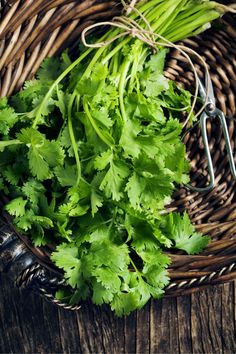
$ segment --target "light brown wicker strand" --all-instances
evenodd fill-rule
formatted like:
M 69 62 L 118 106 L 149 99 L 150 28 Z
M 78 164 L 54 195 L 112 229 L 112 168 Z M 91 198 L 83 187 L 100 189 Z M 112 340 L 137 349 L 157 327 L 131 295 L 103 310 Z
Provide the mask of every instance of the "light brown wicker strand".
M 22 53 L 24 53 L 24 48 L 26 44 L 27 39 L 30 38 L 31 38 L 31 33 L 34 27 L 37 20 L 38 16 L 36 15 L 29 20 L 28 25 L 22 33 L 21 37 L 20 37 L 12 51 L 9 54 L 6 60 L 5 65 L 9 65 L 9 64 L 11 61 L 16 62 L 16 60 L 22 56 Z
M 1 71 L 3 67 L 7 58 L 8 57 L 15 46 L 19 38 L 19 37 L 21 30 L 21 26 L 19 26 L 14 32 L 9 42 L 9 43 L 5 49 L 3 54 L 0 59 L 0 69 Z
M 32 79 L 35 74 L 40 66 L 45 57 L 49 56 L 49 52 L 51 48 L 54 44 L 59 32 L 60 32 L 60 28 L 56 28 L 51 34 L 47 42 L 42 46 L 41 47 L 39 43 L 40 49 L 40 51 L 38 56 L 33 65 L 30 69 L 30 74 L 24 77 L 24 76 L 21 77 L 17 84 L 16 89 L 20 88 L 24 83 L 26 81 L 26 77 L 28 79 Z
M 20 4 L 20 0 L 18 0 L 10 9 L 7 13 L 7 14 L 2 20 L 1 18 L 0 29 L 0 39 L 3 38 L 5 32 L 4 32 L 10 21 L 13 17 L 16 12 L 17 9 L 19 4 Z
M 53 8 L 49 11 L 54 11 L 56 15 L 52 17 L 50 21 L 46 21 L 45 23 L 40 30 L 35 29 L 35 33 L 38 35 L 36 37 L 32 39 L 27 43 L 26 42 L 26 47 L 28 47 L 31 49 L 33 49 L 35 45 L 36 45 L 44 40 L 45 40 L 45 33 L 50 33 L 54 31 L 54 29 L 59 28 L 70 18 L 68 14 L 68 12 L 72 6 L 72 11 L 76 10 L 74 4 L 70 4 L 62 7 L 58 9 L 57 8 Z
M 12 73 L 11 84 L 7 93 L 9 96 L 13 93 L 14 90 L 17 85 L 17 83 L 21 76 L 24 68 L 25 58 L 25 53 L 23 53 L 23 54 L 17 64 L 16 64 Z
M 51 46 L 49 53 L 48 51 L 48 56 L 51 57 L 55 55 L 59 50 L 62 47 L 63 43 L 67 41 L 69 37 L 73 34 L 80 21 L 79 19 L 75 20 L 74 20 L 70 23 L 64 28 L 62 33 L 57 38 L 53 46 Z M 32 71 L 33 76 L 36 72 L 38 68 L 38 66 L 34 66 L 36 67 L 32 70 Z
M 95 4 L 95 1 L 89 1 L 87 0 L 82 3 L 78 4 L 77 1 L 71 1 L 69 4 L 64 2 L 50 2 L 50 10 L 45 13 L 41 11 L 30 19 L 26 21 L 17 13 L 20 21 L 12 20 L 15 24 L 13 27 L 11 22 L 10 25 L 11 31 L 8 35 L 8 40 L 4 42 L 2 50 L 5 54 L 0 57 L 1 76 L 1 85 L 4 89 L 3 94 L 1 91 L 1 96 L 5 95 L 9 95 L 20 88 L 25 80 L 31 79 L 38 69 L 45 55 L 50 56 L 54 55 L 57 51 L 61 50 L 62 43 L 71 42 L 75 37 L 75 35 L 79 36 L 85 25 L 78 20 L 91 15 L 95 20 L 102 11 L 111 15 L 109 11 L 115 3 L 111 1 L 100 4 Z M 53 31 L 59 27 L 58 36 L 51 40 L 51 49 L 47 40 L 48 48 L 44 40 L 48 38 L 48 33 L 54 34 L 58 31 Z M 68 6 L 74 10 L 73 15 L 78 19 L 70 22 L 72 14 L 68 14 Z M 23 10 L 20 8 L 23 13 L 27 10 L 27 2 L 24 2 Z M 59 3 L 61 5 L 59 9 L 51 6 Z M 12 32 L 17 23 L 19 26 L 13 34 Z M 40 50 L 40 58 L 36 59 L 34 54 L 39 54 Z M 32 55 L 36 62 L 32 65 Z M 22 63 L 22 57 L 25 57 L 25 64 Z M 15 38 L 21 28 L 17 41 Z M 13 63 L 20 70 L 15 70 Z M 8 64 L 12 64 L 10 69 L 7 68 Z M 22 64 L 24 65 L 24 70 L 21 72 Z M 9 78 L 12 83 L 9 88 Z M 15 44 L 12 44 L 13 39 L 15 39 Z M 39 43 L 43 47 L 39 49 Z M 11 76 L 14 72 L 14 80 Z M 14 81 L 15 87 L 12 86 Z M 62 22 L 63 26 L 59 26 Z M 26 57 L 23 53 L 26 52 Z
M 19 90 L 22 86 L 25 81 L 29 78 L 31 74 L 31 70 L 35 62 L 40 54 L 41 46 L 41 44 L 39 43 L 32 53 L 31 54 L 31 55 L 28 59 L 25 64 L 24 70 L 18 81 L 16 85 L 16 90 Z

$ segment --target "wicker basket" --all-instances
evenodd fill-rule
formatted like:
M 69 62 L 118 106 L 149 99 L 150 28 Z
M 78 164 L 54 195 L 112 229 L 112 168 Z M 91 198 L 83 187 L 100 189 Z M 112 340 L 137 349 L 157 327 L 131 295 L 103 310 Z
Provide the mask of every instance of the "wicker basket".
M 76 46 L 83 27 L 102 19 L 110 18 L 120 12 L 118 1 L 78 0 L 10 0 L 0 2 L 0 96 L 10 95 L 21 88 L 25 80 L 31 79 L 46 56 L 58 55 L 64 48 Z M 171 283 L 166 290 L 166 296 L 180 295 L 195 291 L 210 285 L 231 280 L 236 277 L 236 197 L 234 189 L 236 184 L 231 175 L 226 153 L 224 138 L 219 124 L 208 122 L 208 134 L 216 177 L 217 184 L 213 191 L 202 194 L 190 191 L 183 187 L 174 194 L 170 210 L 186 210 L 198 230 L 211 236 L 212 242 L 201 255 L 191 256 L 179 252 L 170 254 L 172 261 L 170 268 Z M 218 106 L 228 117 L 228 123 L 232 147 L 234 148 L 236 140 L 235 122 L 233 118 L 236 114 L 236 28 L 233 16 L 226 16 L 221 23 L 199 36 L 183 41 L 186 45 L 194 49 L 206 59 L 214 85 Z M 53 296 L 59 285 L 64 285 L 63 275 L 50 261 L 50 248 L 36 248 L 31 245 L 29 240 L 14 230 L 8 215 L 2 213 L 2 225 L 0 229 L 0 271 L 10 271 L 15 278 L 18 286 L 24 286 L 33 288 L 54 302 L 69 309 L 78 309 L 58 303 Z M 199 186 L 207 184 L 207 165 L 200 131 L 197 126 L 184 138 L 192 165 L 192 181 Z M 193 75 L 185 58 L 173 50 L 169 55 L 165 75 L 191 91 L 194 85 Z M 203 77 L 203 67 L 196 61 L 196 67 L 200 77 Z

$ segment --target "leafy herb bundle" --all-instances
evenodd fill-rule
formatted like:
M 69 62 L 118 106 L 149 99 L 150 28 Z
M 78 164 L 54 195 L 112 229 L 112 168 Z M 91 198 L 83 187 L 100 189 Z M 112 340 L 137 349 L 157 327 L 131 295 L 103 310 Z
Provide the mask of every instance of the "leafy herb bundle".
M 164 207 L 170 200 L 176 184 L 186 183 L 188 179 L 188 165 L 185 155 L 185 148 L 180 138 L 182 128 L 180 120 L 181 112 L 190 110 L 190 94 L 166 79 L 163 74 L 166 54 L 166 49 L 159 47 L 155 54 L 140 40 L 127 36 L 97 50 L 91 49 L 84 51 L 74 63 L 67 54 L 63 54 L 62 59 L 46 59 L 37 75 L 37 80 L 26 82 L 23 90 L 8 102 L 6 98 L 0 100 L 0 188 L 10 200 L 5 209 L 14 217 L 14 222 L 19 230 L 31 236 L 35 245 L 43 245 L 54 242 L 57 247 L 51 258 L 65 273 L 65 277 L 74 291 L 67 293 L 60 291 L 57 295 L 73 303 L 91 296 L 95 304 L 109 303 L 117 315 L 127 314 L 144 306 L 150 297 L 159 298 L 169 281 L 167 268 L 171 259 L 162 251 L 173 247 L 193 254 L 201 251 L 208 244 L 208 237 L 196 233 L 186 213 L 182 216 L 176 213 L 163 214 Z M 209 21 L 220 16 L 213 1 L 154 0 L 139 2 L 138 9 L 145 16 L 154 31 L 173 41 L 179 40 L 202 30 Z M 120 29 L 111 29 L 102 39 L 109 40 L 119 33 Z M 129 17 L 144 25 L 135 12 Z

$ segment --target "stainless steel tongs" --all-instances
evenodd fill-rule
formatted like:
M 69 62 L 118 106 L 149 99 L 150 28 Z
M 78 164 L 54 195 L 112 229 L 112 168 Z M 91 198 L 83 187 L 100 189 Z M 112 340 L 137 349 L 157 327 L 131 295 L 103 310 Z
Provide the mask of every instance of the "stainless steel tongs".
M 205 187 L 201 188 L 189 185 L 186 186 L 194 191 L 201 192 L 205 192 L 209 191 L 213 189 L 215 185 L 215 176 L 214 171 L 209 145 L 207 134 L 207 120 L 211 118 L 218 118 L 221 124 L 225 140 L 226 148 L 230 166 L 230 169 L 233 177 L 236 181 L 236 171 L 233 154 L 230 142 L 229 134 L 228 129 L 226 122 L 226 118 L 224 114 L 221 110 L 216 107 L 216 102 L 214 94 L 213 85 L 211 79 L 208 74 L 205 79 L 205 87 L 200 79 L 198 79 L 199 83 L 199 92 L 202 99 L 205 104 L 204 110 L 200 117 L 199 122 L 201 130 L 205 152 L 207 158 L 208 166 L 208 170 L 210 178 L 210 183 Z

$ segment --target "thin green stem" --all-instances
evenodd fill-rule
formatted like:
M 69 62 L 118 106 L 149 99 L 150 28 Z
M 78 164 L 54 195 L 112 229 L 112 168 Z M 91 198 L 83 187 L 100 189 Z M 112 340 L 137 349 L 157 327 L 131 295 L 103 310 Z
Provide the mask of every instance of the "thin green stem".
M 153 0 L 151 1 L 140 1 L 142 2 L 138 3 L 137 9 L 138 7 L 138 10 L 146 16 L 147 16 L 147 12 L 151 9 L 153 9 L 153 7 L 163 2 L 163 0 Z M 145 4 L 142 4 L 143 3 Z
M 53 83 L 49 89 L 47 93 L 44 97 L 42 101 L 37 109 L 36 117 L 35 118 L 32 127 L 35 129 L 41 117 L 42 111 L 44 106 L 52 95 L 54 93 L 53 92 L 57 86 L 73 69 L 91 53 L 93 49 L 91 49 L 93 48 L 89 49 L 81 55 L 80 55 L 78 59 L 76 60 L 64 71 L 59 76 Z
M 140 66 L 144 64 L 143 63 L 147 56 L 148 48 L 144 46 L 144 42 L 143 44 L 140 40 L 139 43 L 140 45 L 138 46 L 136 56 L 135 54 L 134 59 L 133 61 L 130 76 L 129 87 L 129 91 L 130 93 L 133 89 L 134 81 L 136 80 L 138 71 Z
M 0 151 L 6 147 L 14 145 L 18 145 L 23 144 L 22 142 L 17 139 L 13 139 L 13 140 L 4 141 L 0 141 Z
M 68 107 L 68 125 L 69 133 L 75 157 L 77 170 L 77 177 L 76 186 L 78 186 L 81 178 L 81 165 L 79 156 L 78 149 L 74 133 L 72 121 L 72 109 L 75 97 L 76 97 L 76 93 L 74 92 L 75 93 L 71 96 Z
M 131 64 L 131 62 L 130 60 L 126 60 L 123 64 L 121 70 L 121 74 L 119 86 L 119 96 L 121 113 L 124 120 L 125 121 L 127 121 L 128 120 L 124 102 L 124 96 L 126 84 L 127 75 Z
M 166 11 L 173 9 L 173 7 L 176 7 L 181 0 L 167 0 L 162 3 L 158 4 L 157 6 L 153 6 L 150 10 L 146 15 L 146 17 L 150 24 L 158 24 L 161 16 L 166 13 Z
M 130 262 L 135 271 L 139 277 L 141 277 L 141 273 L 140 272 L 136 266 L 133 260 L 130 258 Z
M 175 28 L 175 25 L 172 23 L 176 20 L 175 19 L 179 17 L 180 12 L 177 8 L 177 10 L 173 11 L 165 21 L 163 25 L 162 26 L 161 31 L 160 29 L 159 34 L 163 35 L 169 28 Z M 183 5 L 183 3 L 180 3 L 178 6 L 178 8 L 182 9 Z M 190 0 L 185 0 L 185 4 L 186 3 Z
M 207 12 L 212 9 L 216 9 L 216 5 L 211 1 L 209 2 L 203 3 L 198 5 L 194 4 L 188 5 L 185 10 L 178 14 L 177 22 L 183 23 L 181 22 L 186 19 L 189 19 L 191 22 L 192 16 L 195 16 L 200 17 L 200 12 L 203 11 L 206 13 Z
M 83 105 L 84 111 L 86 114 L 92 126 L 101 140 L 107 145 L 112 148 L 113 148 L 114 144 L 114 142 L 111 136 L 107 134 L 104 133 L 106 132 L 102 132 L 99 127 L 98 127 L 91 114 L 89 108 L 87 100 L 85 96 L 84 95 L 83 101 Z
M 96 63 L 101 56 L 102 54 L 107 48 L 105 46 L 100 48 L 96 51 L 96 52 L 92 59 L 90 60 L 89 64 L 83 74 L 81 78 L 81 79 L 89 76 Z
M 117 53 L 129 42 L 133 39 L 131 38 L 133 37 L 127 36 L 127 38 L 126 38 L 120 43 L 115 46 L 113 50 L 111 50 L 107 56 L 102 59 L 102 64 L 104 65 Z
M 178 9 L 178 5 L 181 4 L 182 0 L 174 0 L 172 5 L 163 6 L 162 12 L 157 19 L 156 15 L 157 16 L 154 10 L 153 16 L 151 16 L 149 20 L 153 29 L 154 32 L 159 33 L 161 34 L 162 28 L 168 20 L 169 18 L 173 13 L 174 12 L 180 11 L 180 9 Z M 153 24 L 151 23 L 154 22 Z
M 166 37 L 169 40 L 173 42 L 183 39 L 192 35 L 199 29 L 203 30 L 204 26 L 208 23 L 219 17 L 219 14 L 215 11 L 211 11 L 209 14 L 209 12 L 200 18 L 193 21 L 187 25 L 182 28 L 183 29 L 178 28 L 174 31 L 169 33 Z
M 119 53 L 118 53 L 114 56 L 113 57 L 113 62 L 112 75 L 115 75 L 113 76 L 117 75 L 117 74 L 119 70 Z

